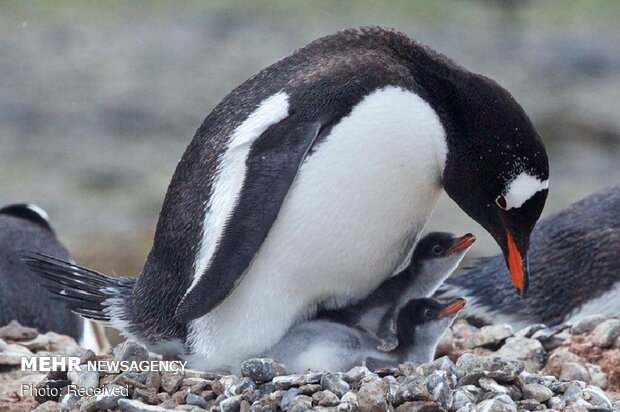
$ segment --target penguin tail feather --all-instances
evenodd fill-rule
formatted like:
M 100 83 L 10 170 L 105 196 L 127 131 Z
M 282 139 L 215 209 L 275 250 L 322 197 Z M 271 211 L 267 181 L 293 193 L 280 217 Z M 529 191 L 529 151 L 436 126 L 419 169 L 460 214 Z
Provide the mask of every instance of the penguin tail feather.
M 32 252 L 22 252 L 21 257 L 22 261 L 37 275 L 38 283 L 53 294 L 52 300 L 61 301 L 73 312 L 85 318 L 114 325 L 126 325 L 130 320 L 126 312 L 126 304 L 130 299 L 135 280 L 130 278 L 115 278 L 48 255 Z

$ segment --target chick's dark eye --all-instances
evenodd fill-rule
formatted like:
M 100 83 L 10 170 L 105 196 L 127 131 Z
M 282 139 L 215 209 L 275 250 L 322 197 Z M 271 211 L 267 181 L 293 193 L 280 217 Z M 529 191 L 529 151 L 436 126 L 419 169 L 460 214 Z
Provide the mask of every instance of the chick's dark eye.
M 440 256 L 443 254 L 444 250 L 444 248 L 440 245 L 435 245 L 432 249 L 432 253 L 436 256 Z
M 432 319 L 434 316 L 434 311 L 431 309 L 425 309 L 424 314 L 424 316 L 428 319 Z
M 499 207 L 504 210 L 506 210 L 507 206 L 507 203 L 505 197 L 502 195 L 501 195 L 497 197 L 495 201 L 498 206 Z

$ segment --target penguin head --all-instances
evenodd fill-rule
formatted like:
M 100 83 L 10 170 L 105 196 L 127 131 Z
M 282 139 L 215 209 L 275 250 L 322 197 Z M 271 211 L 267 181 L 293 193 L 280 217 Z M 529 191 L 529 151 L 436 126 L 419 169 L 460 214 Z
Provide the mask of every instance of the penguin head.
M 35 204 L 27 203 L 21 204 L 12 204 L 0 208 L 0 215 L 10 216 L 31 222 L 51 232 L 54 232 L 49 222 L 48 214 L 41 208 Z
M 429 298 L 423 298 L 421 299 L 413 299 L 407 302 L 399 312 L 397 320 L 397 331 L 399 342 L 420 345 L 422 344 L 435 345 L 440 338 L 466 304 L 465 298 L 457 298 L 445 303 Z
M 527 115 L 509 93 L 491 80 L 479 75 L 470 73 L 461 84 L 447 108 L 450 120 L 447 135 L 449 149 L 443 177 L 444 187 L 449 196 L 471 217 L 484 227 L 493 237 L 501 248 L 514 285 L 521 297 L 525 295 L 528 284 L 528 270 L 527 257 L 530 235 L 544 207 L 548 191 L 549 168 L 547 155 L 542 141 Z
M 428 277 L 439 278 L 442 280 L 454 271 L 465 255 L 476 240 L 475 236 L 469 233 L 459 237 L 451 233 L 443 232 L 431 232 L 422 238 L 416 245 L 412 258 L 410 268 L 410 273 L 417 278 L 428 276 Z

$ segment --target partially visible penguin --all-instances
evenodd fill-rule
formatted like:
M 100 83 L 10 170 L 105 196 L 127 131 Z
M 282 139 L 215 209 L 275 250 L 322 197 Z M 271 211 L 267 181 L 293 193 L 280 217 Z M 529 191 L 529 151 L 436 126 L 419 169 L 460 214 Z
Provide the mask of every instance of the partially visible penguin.
M 489 323 L 498 322 L 511 324 L 517 328 L 534 323 L 542 323 L 552 326 L 591 314 L 620 315 L 620 185 L 589 196 L 540 221 L 532 232 L 530 260 L 531 271 L 539 275 L 532 278 L 531 293 L 522 301 L 506 291 L 505 270 L 502 257 L 498 255 L 480 259 L 469 269 L 448 279 L 437 293 L 437 297 L 466 296 L 469 304 L 463 315 Z
M 459 237 L 451 233 L 441 232 L 431 232 L 422 238 L 416 246 L 408 268 L 385 281 L 365 299 L 354 305 L 338 310 L 326 310 L 319 312 L 317 318 L 335 321 L 346 325 L 359 327 L 377 335 L 381 342 L 377 349 L 388 352 L 396 348 L 398 344 L 396 332 L 396 321 L 400 309 L 411 299 L 428 297 L 432 296 L 445 279 L 455 270 L 469 249 L 475 241 L 476 237 L 469 233 Z
M 37 284 L 38 279 L 20 259 L 20 253 L 25 250 L 34 251 L 68 261 L 72 260 L 70 254 L 57 238 L 48 220 L 47 212 L 33 204 L 13 204 L 0 209 L 0 326 L 16 319 L 22 325 L 35 328 L 41 333 L 51 331 L 73 337 L 89 348 L 96 349 L 98 345 L 89 340 L 85 342 L 84 338 L 91 339 L 90 331 L 85 334 L 85 324 L 90 324 L 73 313 L 61 302 L 52 299 L 53 294 Z
M 337 372 L 347 371 L 356 366 L 364 365 L 372 369 L 396 366 L 407 361 L 420 364 L 432 361 L 439 340 L 465 304 L 465 300 L 459 297 L 445 304 L 433 299 L 424 298 L 411 300 L 399 309 L 396 327 L 399 344 L 395 350 L 388 353 L 377 350 L 380 340 L 372 333 L 333 321 L 325 320 L 315 320 L 304 322 L 293 327 L 280 342 L 263 355 L 284 362 L 289 372 L 302 373 L 308 370 Z
M 446 192 L 462 210 L 485 228 L 501 248 L 517 293 L 524 297 L 528 287 L 527 257 L 530 233 L 543 209 L 549 189 L 548 160 L 543 142 L 526 113 L 508 92 L 492 80 L 468 70 L 397 31 L 376 27 L 345 30 L 316 40 L 251 77 L 225 97 L 204 120 L 178 164 L 166 193 L 151 250 L 137 279 L 117 279 L 74 265 L 31 253 L 27 262 L 63 295 L 59 297 L 81 315 L 106 321 L 158 353 L 185 356 L 193 369 L 237 369 L 243 360 L 269 349 L 280 340 L 291 326 L 315 316 L 318 307 L 341 308 L 365 298 L 383 282 L 405 268 L 442 191 Z

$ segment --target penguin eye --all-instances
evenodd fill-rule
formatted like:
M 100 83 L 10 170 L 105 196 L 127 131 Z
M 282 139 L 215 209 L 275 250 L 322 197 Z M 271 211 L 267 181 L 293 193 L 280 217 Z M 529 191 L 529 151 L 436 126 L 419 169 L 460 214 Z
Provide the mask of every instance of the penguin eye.
M 506 210 L 507 206 L 507 203 L 505 197 L 502 195 L 501 195 L 497 197 L 495 201 L 498 206 L 499 207 L 503 210 Z
M 436 256 L 440 256 L 443 254 L 444 250 L 444 248 L 440 245 L 435 245 L 432 249 L 432 253 Z
M 424 312 L 424 316 L 428 319 L 430 319 L 434 318 L 434 311 L 431 309 L 426 308 Z

